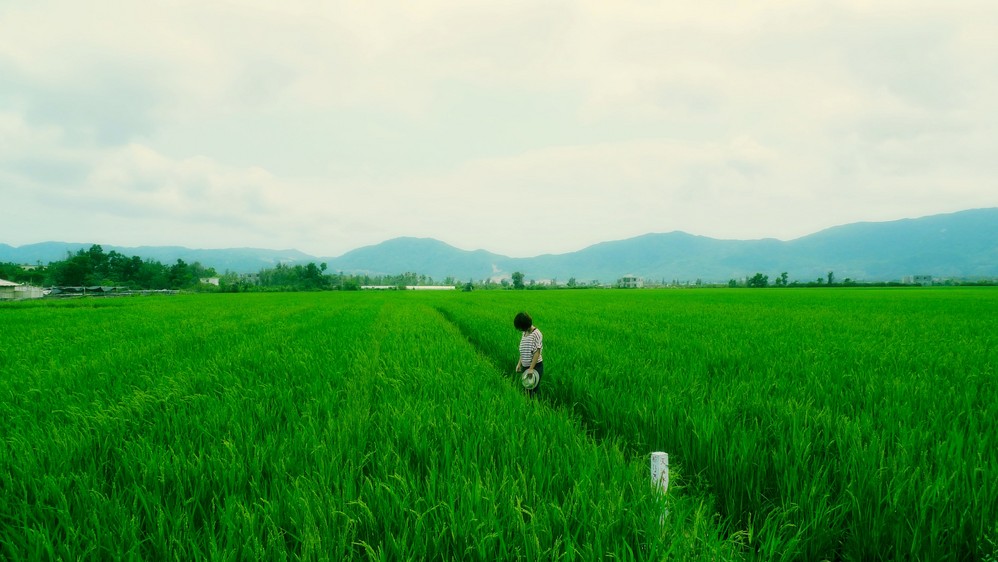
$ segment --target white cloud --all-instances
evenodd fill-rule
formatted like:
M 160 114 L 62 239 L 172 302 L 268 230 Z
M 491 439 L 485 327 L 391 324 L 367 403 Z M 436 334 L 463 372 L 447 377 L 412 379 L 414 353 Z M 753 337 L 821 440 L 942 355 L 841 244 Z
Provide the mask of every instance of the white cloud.
M 845 222 L 891 219 L 997 205 L 995 153 L 998 146 L 997 8 L 990 2 L 829 2 L 613 3 L 585 1 L 364 3 L 313 1 L 209 3 L 180 0 L 137 3 L 109 0 L 94 4 L 47 1 L 0 5 L 0 192 L 10 203 L 0 212 L 7 244 L 58 238 L 119 244 L 249 245 L 292 247 L 327 256 L 399 235 L 432 236 L 457 245 L 521 255 L 574 250 L 598 241 L 672 229 L 726 238 L 793 237 Z M 518 235 L 528 223 L 538 234 L 529 244 Z

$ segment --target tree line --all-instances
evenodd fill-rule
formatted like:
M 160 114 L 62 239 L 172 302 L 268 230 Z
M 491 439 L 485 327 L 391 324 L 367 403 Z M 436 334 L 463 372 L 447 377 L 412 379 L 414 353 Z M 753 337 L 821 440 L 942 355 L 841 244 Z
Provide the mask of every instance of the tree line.
M 80 249 L 75 253 L 67 252 L 66 258 L 46 265 L 24 266 L 13 263 L 0 263 L 0 278 L 18 283 L 46 287 L 84 287 L 105 286 L 160 290 L 164 289 L 229 292 L 268 291 L 357 290 L 366 285 L 402 287 L 416 285 L 449 285 L 464 287 L 468 285 L 450 277 L 436 282 L 432 277 L 412 272 L 393 275 L 362 275 L 327 272 L 327 263 L 313 263 L 292 265 L 282 264 L 260 270 L 254 274 L 241 274 L 228 271 L 220 274 L 213 268 L 197 262 L 187 264 L 182 258 L 171 264 L 164 264 L 156 260 L 124 255 L 115 251 L 105 252 L 100 245 L 93 245 L 88 249 Z
M 764 288 L 769 287 L 874 287 L 911 286 L 908 284 L 896 281 L 884 281 L 870 282 L 858 281 L 848 278 L 839 281 L 832 270 L 825 275 L 810 281 L 788 281 L 788 272 L 783 272 L 774 278 L 774 282 L 770 284 L 769 276 L 761 273 L 757 273 L 751 277 L 746 277 L 743 282 L 735 279 L 729 280 L 728 287 Z M 992 279 L 979 279 L 975 280 L 957 279 L 944 279 L 937 284 L 946 285 L 992 286 L 998 284 L 998 280 Z
M 184 289 L 194 287 L 202 278 L 217 276 L 213 268 L 204 266 L 197 262 L 190 264 L 178 259 L 176 263 L 167 265 L 155 260 L 143 259 L 137 256 L 126 256 L 115 251 L 105 252 L 100 245 L 92 245 L 88 250 L 81 249 L 74 254 L 68 253 L 64 260 L 52 262 L 46 266 L 39 265 L 26 268 L 14 263 L 0 263 L 0 277 L 14 282 L 40 286 L 82 287 L 101 286 L 117 286 L 144 289 Z
M 0 278 L 19 283 L 43 287 L 119 287 L 137 290 L 186 290 L 208 292 L 318 291 L 329 290 L 358 290 L 365 286 L 393 287 L 403 289 L 408 286 L 429 285 L 452 286 L 465 290 L 486 289 L 525 289 L 544 288 L 543 285 L 525 282 L 523 273 L 515 272 L 510 280 L 495 282 L 489 279 L 477 281 L 462 281 L 450 276 L 440 280 L 414 272 L 386 275 L 356 274 L 328 271 L 327 263 L 279 264 L 251 274 L 242 274 L 229 271 L 220 274 L 213 268 L 197 262 L 187 264 L 182 258 L 171 264 L 164 264 L 156 260 L 124 255 L 115 251 L 105 252 L 100 245 L 93 245 L 88 249 L 80 249 L 75 254 L 68 251 L 65 259 L 52 262 L 47 265 L 24 266 L 13 263 L 0 263 Z M 569 281 L 568 287 L 576 286 L 574 278 Z
M 390 275 L 350 274 L 328 271 L 327 263 L 282 264 L 262 269 L 256 274 L 217 273 L 215 269 L 196 262 L 190 264 L 181 259 L 171 264 L 164 264 L 156 260 L 124 255 L 115 251 L 105 252 L 100 245 L 93 245 L 88 249 L 78 250 L 75 254 L 67 252 L 66 258 L 49 264 L 25 267 L 15 263 L 0 263 L 0 279 L 41 287 L 82 287 L 105 286 L 126 287 L 131 289 L 217 291 L 221 292 L 358 290 L 364 286 L 384 286 L 402 288 L 415 285 L 446 285 L 466 290 L 481 289 L 544 289 L 548 285 L 527 281 L 523 272 L 514 272 L 510 278 L 495 282 L 490 279 L 464 282 L 451 277 L 440 280 L 413 272 Z M 902 285 L 896 282 L 865 283 L 847 278 L 841 281 L 830 270 L 826 275 L 811 281 L 790 281 L 788 272 L 782 272 L 771 282 L 769 276 L 761 273 L 739 280 L 731 279 L 727 286 L 753 288 L 784 287 L 884 286 Z M 551 284 L 556 287 L 583 288 L 599 286 L 598 282 L 578 283 L 573 276 L 565 285 Z M 995 280 L 951 282 L 945 284 L 995 284 Z M 703 286 L 698 278 L 696 285 Z

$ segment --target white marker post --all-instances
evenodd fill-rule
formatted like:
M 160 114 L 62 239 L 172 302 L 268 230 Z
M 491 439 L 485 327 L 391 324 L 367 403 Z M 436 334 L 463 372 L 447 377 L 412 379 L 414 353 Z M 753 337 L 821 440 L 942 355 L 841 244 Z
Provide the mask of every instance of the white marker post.
M 664 497 L 667 493 L 669 481 L 669 471 L 668 454 L 663 452 L 653 452 L 651 455 L 651 477 L 653 487 Z M 660 519 L 660 524 L 664 524 L 664 519 L 668 514 L 668 509 L 666 509 Z

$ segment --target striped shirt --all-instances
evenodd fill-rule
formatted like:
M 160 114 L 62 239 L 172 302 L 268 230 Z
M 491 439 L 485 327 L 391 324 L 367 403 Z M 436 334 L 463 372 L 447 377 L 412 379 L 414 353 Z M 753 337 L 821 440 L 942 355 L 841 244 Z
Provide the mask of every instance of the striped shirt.
M 532 358 L 534 351 L 542 349 L 542 335 L 541 331 L 532 326 L 530 332 L 526 332 L 522 335 L 520 345 L 519 343 L 520 363 L 523 368 L 529 368 L 531 363 Z M 543 360 L 539 354 L 537 361 L 538 364 Z

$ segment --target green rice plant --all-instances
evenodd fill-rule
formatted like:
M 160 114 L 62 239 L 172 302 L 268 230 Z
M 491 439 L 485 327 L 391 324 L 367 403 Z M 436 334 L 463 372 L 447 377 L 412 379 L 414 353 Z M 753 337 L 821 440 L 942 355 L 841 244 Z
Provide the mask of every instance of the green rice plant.
M 985 289 L 934 290 L 626 291 L 478 293 L 436 304 L 497 366 L 512 360 L 517 335 L 510 327 L 512 315 L 526 308 L 545 333 L 545 399 L 578 414 L 593 435 L 616 436 L 632 456 L 663 449 L 705 490 L 716 495 L 730 535 L 746 543 L 747 551 L 767 560 L 876 559 L 969 560 L 984 558 L 988 548 L 982 541 L 997 518 L 995 426 L 998 404 L 994 380 L 998 356 L 998 293 Z
M 571 413 L 526 398 L 520 389 L 436 310 L 410 294 L 209 295 L 0 306 L 0 337 L 12 344 L 0 350 L 0 408 L 4 414 L 0 455 L 0 556 L 12 559 L 225 559 L 341 560 L 400 559 L 454 560 L 739 559 L 738 545 L 721 536 L 711 498 L 677 489 L 668 497 L 670 517 L 662 520 L 663 499 L 650 488 L 647 458 L 629 457 L 618 439 L 594 439 Z
M 335 398 L 343 398 L 341 359 L 324 352 L 320 336 L 354 338 L 374 314 L 341 310 L 328 315 L 319 308 L 308 313 L 316 325 L 298 316 L 304 310 L 272 303 L 262 316 L 254 305 L 262 301 L 220 302 L 205 308 L 202 302 L 179 298 L 128 302 L 111 308 L 58 307 L 44 310 L 56 317 L 52 323 L 27 330 L 10 328 L 20 322 L 4 322 L 5 337 L 22 338 L 19 354 L 54 354 L 59 361 L 26 363 L 17 358 L 16 368 L 3 370 L 4 407 L 17 413 L 5 428 L 0 487 L 10 491 L 0 510 L 4 555 L 16 559 L 45 558 L 49 552 L 63 558 L 186 558 L 215 549 L 235 556 L 253 548 L 257 553 L 284 549 L 246 522 L 262 525 L 272 510 L 262 500 L 274 493 L 274 481 L 295 482 L 314 461 L 329 462 L 313 454 L 332 443 L 344 462 L 356 460 L 356 450 L 320 436 L 352 437 L 335 419 L 339 414 Z M 14 320 L 19 310 L 2 310 L 5 319 Z M 31 333 L 50 336 L 33 341 Z M 37 399 L 22 402 L 25 393 Z
M 219 295 L 0 304 L 0 556 L 13 559 L 567 559 L 575 559 L 968 560 L 993 559 L 998 502 L 995 443 L 998 293 L 986 289 L 960 290 L 600 291 Z M 517 338 L 511 316 L 528 309 L 545 333 L 546 374 L 537 400 L 526 399 L 512 374 Z M 674 464 L 668 511 L 648 483 L 648 453 L 667 450 Z

